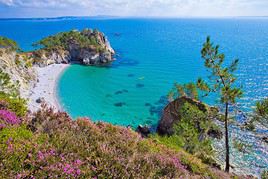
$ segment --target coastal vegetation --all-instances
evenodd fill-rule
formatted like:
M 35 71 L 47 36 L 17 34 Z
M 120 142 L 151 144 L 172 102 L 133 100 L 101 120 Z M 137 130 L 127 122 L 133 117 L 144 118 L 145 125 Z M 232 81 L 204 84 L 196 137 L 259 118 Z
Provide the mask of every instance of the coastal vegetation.
M 0 37 L 0 48 L 10 48 L 12 50 L 19 50 L 19 48 L 16 42 L 15 41 L 5 37 L 1 36 Z
M 0 89 L 0 178 L 59 178 L 233 178 L 239 178 L 228 173 L 230 168 L 229 157 L 229 106 L 234 104 L 242 94 L 241 90 L 234 85 L 236 79 L 233 74 L 237 68 L 238 60 L 236 60 L 228 67 L 223 66 L 224 54 L 219 53 L 219 47 L 212 44 L 208 38 L 203 47 L 202 54 L 206 66 L 211 72 L 210 80 L 208 84 L 200 78 L 197 83 L 190 83 L 182 85 L 176 84 L 168 96 L 170 102 L 165 108 L 156 133 L 152 134 L 147 138 L 136 132 L 131 127 L 121 127 L 101 122 L 94 123 L 90 119 L 84 118 L 72 119 L 66 112 L 58 112 L 43 103 L 40 110 L 33 112 L 28 111 L 27 100 L 20 98 L 21 82 L 15 83 L 13 73 L 6 73 L 10 67 L 1 62 L 0 80 L 1 84 Z M 81 32 L 76 31 L 64 32 L 44 39 L 36 44 L 42 46 L 41 53 L 58 53 L 60 49 L 67 53 L 71 52 L 70 45 L 78 46 L 78 52 L 83 48 L 91 48 L 93 44 L 97 49 L 100 44 L 99 37 L 104 37 L 103 35 L 90 38 L 92 34 L 101 34 L 97 31 L 85 30 Z M 5 44 L 12 43 L 1 48 L 9 47 L 15 54 L 4 58 L 11 58 L 15 65 L 28 72 L 32 65 L 25 65 L 29 59 L 37 57 L 35 53 L 39 53 L 40 49 L 30 54 L 22 53 L 16 54 L 15 42 L 4 39 Z M 213 146 L 213 140 L 222 138 L 222 131 L 225 131 L 226 151 L 226 161 L 225 172 L 220 170 L 221 166 L 215 159 L 215 150 Z M 208 105 L 198 100 L 213 92 L 218 92 L 225 109 L 223 115 L 219 109 Z M 268 99 L 257 103 L 256 115 L 261 116 L 262 122 L 267 116 Z M 224 129 L 215 122 L 223 117 Z M 268 173 L 264 171 L 262 175 L 265 179 Z M 238 148 L 241 143 L 237 143 Z
M 211 42 L 209 36 L 205 42 L 201 51 L 202 57 L 204 60 L 205 67 L 210 71 L 211 75 L 209 76 L 210 84 L 206 83 L 201 79 L 199 79 L 197 84 L 201 90 L 205 90 L 207 92 L 218 92 L 220 97 L 220 101 L 224 106 L 225 110 L 224 111 L 224 118 L 225 140 L 225 150 L 226 156 L 225 163 L 226 161 L 225 167 L 225 171 L 229 173 L 230 167 L 230 156 L 229 133 L 228 125 L 229 119 L 229 109 L 230 105 L 234 105 L 236 103 L 237 99 L 241 98 L 243 93 L 241 89 L 235 86 L 236 79 L 233 73 L 236 71 L 238 63 L 238 59 L 234 60 L 229 67 L 224 66 L 225 55 L 219 52 L 219 45 L 214 46 Z
M 255 119 L 260 122 L 264 125 L 268 126 L 268 98 L 265 99 L 260 101 L 259 100 L 256 104 L 256 112 Z
M 84 117 L 73 121 L 66 113 L 60 112 L 54 112 L 53 109 L 44 106 L 41 110 L 29 116 L 20 118 L 13 113 L 5 114 L 0 113 L 1 124 L 5 120 L 5 125 L 0 131 L 0 176 L 14 178 L 29 178 L 33 177 L 40 178 L 44 177 L 57 178 L 105 178 L 109 177 L 130 178 L 164 178 L 195 177 L 201 176 L 213 178 L 230 177 L 230 176 L 219 170 L 214 169 L 202 163 L 199 159 L 179 148 L 173 149 L 160 144 L 156 140 L 142 138 L 138 133 L 134 132 L 131 128 L 119 127 L 104 123 L 94 123 Z
M 34 63 L 40 66 L 45 66 L 50 64 L 69 63 L 73 61 L 78 62 L 85 65 L 97 65 L 106 64 L 113 61 L 114 50 L 111 47 L 107 39 L 104 34 L 95 29 L 96 30 L 88 29 L 81 30 L 83 31 L 74 30 L 66 32 L 62 32 L 45 38 L 33 44 L 35 47 L 39 48 L 32 53 L 34 59 Z
M 213 137 L 217 137 L 221 138 L 221 132 L 211 119 L 212 119 L 212 115 L 208 111 L 204 111 L 200 110 L 197 106 L 192 104 L 188 102 L 184 102 L 176 115 L 181 119 L 172 126 L 174 131 L 172 135 L 153 135 L 152 137 L 160 143 L 165 145 L 171 148 L 179 149 L 183 148 L 183 149 L 201 159 L 205 163 L 211 165 L 218 166 L 214 160 L 214 151 L 212 145 L 212 137 L 210 137 L 210 133 L 219 134 Z
M 51 50 L 57 48 L 62 48 L 67 50 L 69 47 L 70 42 L 74 44 L 79 44 L 81 48 L 88 48 L 88 47 L 96 49 L 98 52 L 104 51 L 104 49 L 99 42 L 98 35 L 99 31 L 97 30 L 93 30 L 92 33 L 89 34 L 86 29 L 80 33 L 79 31 L 75 30 L 74 30 L 67 32 L 62 32 L 52 36 L 47 37 L 34 44 L 34 46 L 41 46 L 41 48 L 45 48 L 47 50 Z

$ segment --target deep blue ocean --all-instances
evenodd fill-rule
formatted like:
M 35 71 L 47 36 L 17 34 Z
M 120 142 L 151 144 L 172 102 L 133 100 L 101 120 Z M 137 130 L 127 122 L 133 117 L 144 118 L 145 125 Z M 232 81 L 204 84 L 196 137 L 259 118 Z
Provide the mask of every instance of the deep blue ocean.
M 32 44 L 42 38 L 59 32 L 87 28 L 96 28 L 105 33 L 116 52 L 116 61 L 107 67 L 90 67 L 74 65 L 67 69 L 60 79 L 57 92 L 62 105 L 72 117 L 86 116 L 96 121 L 100 120 L 124 126 L 130 125 L 134 127 L 141 124 L 157 125 L 162 110 L 167 103 L 167 95 L 175 82 L 184 83 L 195 81 L 199 77 L 207 78 L 207 73 L 200 56 L 200 50 L 208 35 L 215 44 L 220 44 L 220 50 L 226 54 L 226 66 L 235 58 L 240 58 L 237 74 L 238 80 L 237 85 L 243 86 L 244 97 L 239 101 L 238 108 L 246 112 L 251 111 L 257 100 L 268 96 L 268 18 L 239 18 L 217 19 L 104 19 L 74 18 L 76 19 L 54 19 L 0 20 L 0 35 L 9 37 L 17 41 L 22 49 L 26 51 L 33 50 Z M 255 167 L 259 165 L 268 166 L 268 161 L 262 159 L 268 157 L 267 146 L 256 139 L 249 134 L 244 134 L 240 131 L 233 130 L 231 136 L 242 136 L 254 146 L 254 155 L 235 155 L 235 161 L 239 166 L 246 163 L 251 172 L 258 174 L 261 167 Z M 215 97 L 202 99 L 210 104 L 217 104 Z M 250 158 L 250 162 L 244 162 Z M 251 162 L 255 162 L 255 166 Z

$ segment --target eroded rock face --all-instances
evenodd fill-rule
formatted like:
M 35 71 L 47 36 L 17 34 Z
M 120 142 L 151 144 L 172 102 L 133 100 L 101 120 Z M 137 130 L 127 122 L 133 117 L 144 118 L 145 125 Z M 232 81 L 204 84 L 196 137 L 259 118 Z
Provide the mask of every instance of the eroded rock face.
M 217 110 L 213 108 L 211 108 L 203 103 L 193 99 L 186 97 L 181 97 L 177 99 L 168 104 L 165 108 L 161 119 L 159 123 L 157 128 L 157 132 L 161 135 L 171 135 L 174 133 L 173 126 L 175 124 L 179 122 L 181 118 L 180 111 L 185 103 L 187 102 L 195 106 L 197 106 L 200 111 L 204 112 L 208 112 L 208 110 Z M 216 135 L 218 135 L 215 131 L 211 131 L 211 134 Z
M 39 65 L 37 66 L 43 67 L 52 64 L 67 64 L 71 62 L 71 56 L 69 52 L 63 49 L 56 49 L 49 51 L 41 49 L 42 50 L 35 51 L 31 54 L 30 55 L 33 59 L 34 60 L 34 64 Z
M 19 93 L 22 95 L 30 90 L 31 82 L 32 81 L 36 80 L 36 74 L 33 68 L 31 68 L 31 60 L 27 58 L 27 54 L 23 53 L 20 53 L 10 48 L 5 47 L 7 48 L 0 48 L 0 70 L 8 74 L 10 78 L 14 85 L 18 85 L 19 89 Z M 1 89 L 1 85 L 0 88 L 3 92 L 4 91 L 6 90 Z M 11 91 L 6 91 L 8 92 L 10 92 Z
M 51 48 L 44 48 L 40 50 L 34 51 L 32 54 L 36 64 L 39 66 L 44 66 L 52 64 L 66 63 L 77 62 L 81 63 L 85 65 L 100 65 L 108 63 L 114 60 L 113 56 L 116 52 L 111 47 L 109 42 L 103 33 L 96 30 L 86 29 L 81 32 L 76 31 L 79 35 L 81 37 L 90 41 L 95 41 L 95 43 L 90 45 L 81 44 L 81 43 L 71 37 L 67 36 L 64 42 L 64 45 Z

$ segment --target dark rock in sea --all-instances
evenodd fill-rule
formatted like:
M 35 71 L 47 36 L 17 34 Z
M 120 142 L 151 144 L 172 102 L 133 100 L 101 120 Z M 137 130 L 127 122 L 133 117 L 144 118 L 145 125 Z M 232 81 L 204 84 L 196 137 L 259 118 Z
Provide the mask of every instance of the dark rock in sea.
M 128 93 L 128 90 L 123 89 L 125 90 L 120 90 L 115 92 L 115 95 L 123 94 L 124 93 Z
M 174 132 L 173 126 L 179 122 L 180 122 L 181 118 L 180 112 L 185 103 L 188 103 L 195 106 L 201 111 L 205 113 L 208 113 L 216 110 L 216 109 L 205 104 L 199 101 L 186 97 L 183 96 L 175 100 L 170 103 L 164 108 L 162 116 L 160 121 L 157 127 L 157 132 L 161 135 L 172 135 Z M 210 131 L 210 134 L 218 137 L 221 136 L 218 132 L 214 131 Z
M 136 83 L 136 88 L 142 88 L 146 85 L 142 84 L 138 83 L 137 85 Z
M 145 103 L 145 106 L 148 107 L 153 106 L 149 103 Z
M 46 100 L 42 97 L 41 97 L 37 99 L 36 102 L 37 103 L 44 103 L 45 101 Z
M 263 136 L 265 137 L 262 137 L 262 141 L 263 141 L 268 144 L 268 137 L 267 136 Z
M 115 94 L 116 95 L 124 93 L 121 91 L 116 91 Z
M 123 34 L 120 33 L 114 33 L 114 36 L 119 37 Z
M 136 75 L 132 74 L 128 74 L 128 77 L 134 77 Z
M 118 102 L 120 103 L 115 103 L 114 106 L 119 107 L 125 106 L 127 104 L 123 102 Z
M 141 134 L 142 137 L 148 137 L 151 132 L 150 133 L 150 128 L 147 126 L 145 126 L 139 125 L 136 130 L 139 134 Z
M 123 90 L 122 91 L 122 92 L 126 93 L 130 92 L 129 91 L 125 89 Z
M 213 138 L 220 139 L 222 139 L 223 135 L 223 133 L 218 129 L 211 129 L 208 131 L 208 135 Z

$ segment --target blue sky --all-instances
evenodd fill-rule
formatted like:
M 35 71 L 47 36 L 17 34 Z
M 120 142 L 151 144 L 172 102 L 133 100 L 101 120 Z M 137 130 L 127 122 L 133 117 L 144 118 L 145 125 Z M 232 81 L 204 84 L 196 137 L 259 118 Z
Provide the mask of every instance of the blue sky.
M 0 18 L 13 17 L 46 17 L 69 16 L 93 16 L 100 15 L 123 16 L 139 16 L 148 17 L 152 16 L 161 17 L 207 17 L 242 16 L 268 16 L 268 0 L 0 0 Z

